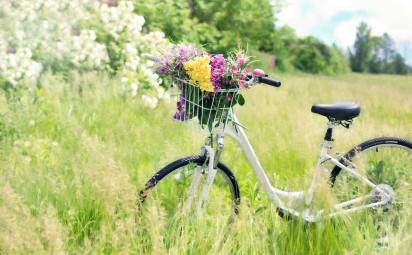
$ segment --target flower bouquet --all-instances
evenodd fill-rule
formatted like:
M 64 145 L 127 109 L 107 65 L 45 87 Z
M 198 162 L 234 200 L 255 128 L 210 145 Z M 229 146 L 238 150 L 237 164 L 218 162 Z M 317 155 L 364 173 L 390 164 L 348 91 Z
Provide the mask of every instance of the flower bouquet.
M 246 102 L 239 91 L 248 87 L 247 62 L 247 58 L 241 50 L 234 53 L 229 54 L 226 58 L 221 54 L 212 55 L 191 45 L 180 44 L 172 46 L 168 49 L 166 53 L 156 59 L 157 64 L 156 71 L 159 75 L 172 80 L 172 84 L 176 85 L 180 93 L 177 103 L 177 110 L 173 117 L 177 120 L 184 121 L 197 117 L 202 128 L 207 127 L 211 132 L 214 127 L 221 125 L 225 126 L 230 119 L 230 113 L 233 106 L 237 104 L 242 105 Z

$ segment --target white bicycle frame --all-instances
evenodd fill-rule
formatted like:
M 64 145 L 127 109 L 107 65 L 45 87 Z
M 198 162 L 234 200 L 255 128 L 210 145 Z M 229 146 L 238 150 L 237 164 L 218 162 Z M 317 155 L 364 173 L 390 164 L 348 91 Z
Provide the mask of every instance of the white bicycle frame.
M 345 166 L 340 161 L 329 154 L 332 148 L 332 142 L 324 140 L 321 146 L 320 154 L 313 178 L 309 188 L 305 191 L 284 191 L 273 186 L 260 163 L 254 150 L 248 139 L 242 126 L 240 125 L 236 116 L 232 114 L 232 122 L 224 129 L 224 133 L 233 138 L 239 145 L 253 168 L 263 190 L 267 193 L 270 199 L 278 208 L 287 213 L 311 222 L 317 221 L 322 217 L 331 217 L 366 209 L 385 205 L 390 198 L 390 195 L 350 166 Z M 323 210 L 318 210 L 314 212 L 307 209 L 300 212 L 293 208 L 286 206 L 293 201 L 304 201 L 307 207 L 312 203 L 314 193 L 319 183 L 322 170 L 322 164 L 328 160 L 372 188 L 382 194 L 385 199 L 377 202 L 373 202 L 356 206 L 353 206 L 367 200 L 371 201 L 371 195 L 367 195 L 355 198 L 335 205 L 329 214 L 325 215 Z M 200 214 L 207 199 L 209 191 L 217 171 L 216 166 L 224 145 L 223 132 L 217 133 L 217 148 L 213 149 L 211 145 L 205 145 L 202 149 L 202 155 L 206 155 L 209 159 L 207 175 L 206 180 L 203 186 L 197 210 Z M 193 176 L 186 205 L 190 207 L 194 196 L 200 181 L 200 177 L 202 170 L 202 166 L 198 166 Z M 330 121 L 327 127 L 333 129 L 338 124 Z

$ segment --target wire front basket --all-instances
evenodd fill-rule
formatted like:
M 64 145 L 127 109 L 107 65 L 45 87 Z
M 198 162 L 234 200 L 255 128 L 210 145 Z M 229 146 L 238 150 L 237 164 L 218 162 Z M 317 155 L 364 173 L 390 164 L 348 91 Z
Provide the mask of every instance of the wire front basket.
M 232 121 L 231 115 L 233 106 L 237 103 L 239 95 L 238 93 L 239 89 L 238 88 L 226 89 L 220 89 L 214 92 L 203 91 L 198 86 L 190 84 L 186 81 L 180 79 L 175 81 L 175 83 L 181 92 L 179 100 L 177 104 L 178 111 L 175 116 L 176 119 L 183 121 L 195 118 L 197 118 L 202 129 L 207 128 L 211 133 L 214 128 L 220 127 L 224 129 L 228 122 Z

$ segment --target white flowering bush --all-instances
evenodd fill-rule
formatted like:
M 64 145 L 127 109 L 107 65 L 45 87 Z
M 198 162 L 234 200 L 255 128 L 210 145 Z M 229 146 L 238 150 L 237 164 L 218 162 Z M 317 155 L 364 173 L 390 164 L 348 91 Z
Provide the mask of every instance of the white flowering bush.
M 40 74 L 43 68 L 41 64 L 37 62 L 32 60 L 32 51 L 28 48 L 20 48 L 15 52 L 9 52 L 6 46 L 0 44 L 0 55 L 3 57 L 0 61 L 0 73 L 3 79 L 4 79 L 12 86 L 16 86 L 20 82 L 25 82 L 29 86 L 33 86 Z
M 91 30 L 81 30 L 80 35 L 76 36 L 72 36 L 68 42 L 71 43 L 71 47 L 64 47 L 70 50 L 67 55 L 70 56 L 70 60 L 76 67 L 81 68 L 103 68 L 105 64 L 109 60 L 107 53 L 105 44 L 95 43 L 96 35 L 95 31 Z
M 57 73 L 77 69 L 82 71 L 95 70 L 106 71 L 119 76 L 124 91 L 130 92 L 131 96 L 140 98 L 142 102 L 151 108 L 155 108 L 159 99 L 168 99 L 169 95 L 165 89 L 159 85 L 161 81 L 152 69 L 153 63 L 148 56 L 168 45 L 162 32 L 143 32 L 143 26 L 145 21 L 143 17 L 135 14 L 132 1 L 118 1 L 117 5 L 107 4 L 103 1 L 93 0 L 3 0 L 0 12 L 0 83 L 6 83 L 14 87 L 29 87 L 36 83 L 42 71 L 50 69 Z
M 104 45 L 100 44 L 95 41 L 95 36 L 87 36 L 89 31 L 82 31 L 79 24 L 84 20 L 92 19 L 94 15 L 91 11 L 99 2 L 90 0 L 6 0 L 2 3 L 0 32 L 0 41 L 8 47 L 12 51 L 16 51 L 20 48 L 29 48 L 33 53 L 33 58 L 45 65 L 49 65 L 53 68 L 56 63 L 70 63 L 77 64 L 74 56 L 86 55 L 85 60 L 91 55 L 102 60 L 108 59 L 106 51 L 100 51 L 100 56 L 93 52 L 86 52 L 82 47 L 86 46 L 86 49 L 104 48 Z M 99 61 L 85 61 L 81 68 L 100 68 L 102 65 L 94 65 L 95 62 L 99 63 Z M 78 43 L 79 39 L 83 41 Z
M 167 46 L 167 42 L 164 38 L 164 34 L 160 32 L 143 33 L 144 18 L 135 14 L 132 1 L 120 1 L 117 7 L 113 7 L 106 5 L 102 5 L 99 12 L 105 32 L 111 36 L 107 45 L 113 45 L 119 50 L 116 55 L 117 59 L 122 59 L 122 63 L 117 71 L 121 75 L 121 80 L 124 86 L 131 91 L 131 96 L 137 96 L 140 90 L 142 93 L 141 98 L 144 104 L 151 108 L 155 108 L 159 99 L 169 100 L 169 95 L 164 88 L 159 85 L 161 81 L 158 75 L 153 72 L 153 63 L 147 56 L 154 52 Z

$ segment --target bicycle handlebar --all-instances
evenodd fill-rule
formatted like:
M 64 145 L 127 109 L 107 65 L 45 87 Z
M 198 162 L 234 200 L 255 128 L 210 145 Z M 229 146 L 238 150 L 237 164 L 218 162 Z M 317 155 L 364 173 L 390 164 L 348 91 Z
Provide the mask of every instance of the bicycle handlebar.
M 262 83 L 267 85 L 275 87 L 279 87 L 281 86 L 281 82 L 280 81 L 268 78 L 269 77 L 265 74 L 264 76 L 260 77 L 253 77 L 253 75 L 252 74 L 248 74 L 248 78 L 250 79 L 254 78 L 256 79 L 258 83 Z
M 265 76 L 263 77 L 258 77 L 258 82 L 268 85 L 276 87 L 280 87 L 281 86 L 281 82 L 280 81 L 271 79 Z

